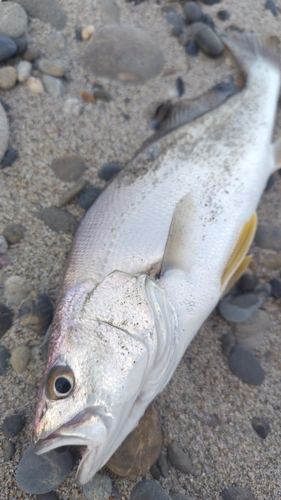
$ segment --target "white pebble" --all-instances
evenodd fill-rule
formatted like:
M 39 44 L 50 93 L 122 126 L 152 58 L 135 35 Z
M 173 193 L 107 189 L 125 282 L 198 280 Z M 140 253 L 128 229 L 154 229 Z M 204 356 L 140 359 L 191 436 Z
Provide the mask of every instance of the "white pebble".
M 80 116 L 83 110 L 83 105 L 81 101 L 79 99 L 75 98 L 68 98 L 65 102 L 63 106 L 63 112 L 66 114 L 72 115 L 76 117 Z
M 31 357 L 31 351 L 29 347 L 25 345 L 20 345 L 13 349 L 10 361 L 13 368 L 18 374 L 23 373 L 26 369 L 30 361 Z
M 24 279 L 17 275 L 13 275 L 7 279 L 4 284 L 4 296 L 8 305 L 15 305 L 20 304 L 27 295 L 29 291 L 25 283 Z
M 84 40 L 88 40 L 93 34 L 95 31 L 95 27 L 93 25 L 89 25 L 84 28 L 83 28 L 81 33 L 82 37 Z
M 34 77 L 30 76 L 27 80 L 27 86 L 31 92 L 35 93 L 36 94 L 40 94 L 44 93 L 44 88 L 42 82 L 38 79 Z
M 6 239 L 3 235 L 0 235 L 0 254 L 4 254 L 7 251 L 8 247 L 8 243 Z
M 17 77 L 18 81 L 22 83 L 26 81 L 29 77 L 31 73 L 32 68 L 32 64 L 28 61 L 22 61 L 18 64 L 17 69 Z

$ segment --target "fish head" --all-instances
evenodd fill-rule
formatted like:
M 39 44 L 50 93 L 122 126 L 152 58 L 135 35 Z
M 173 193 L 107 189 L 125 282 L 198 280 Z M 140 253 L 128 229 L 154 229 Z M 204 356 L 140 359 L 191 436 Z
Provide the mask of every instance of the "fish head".
M 140 286 L 136 286 L 137 278 L 124 277 L 122 272 L 120 276 L 108 277 L 100 286 L 90 291 L 72 290 L 65 298 L 57 309 L 50 336 L 48 361 L 36 411 L 34 430 L 35 452 L 41 454 L 64 445 L 76 445 L 86 447 L 77 472 L 77 481 L 84 485 L 110 457 L 130 431 L 135 427 L 146 408 L 147 403 L 142 403 L 142 390 L 149 371 L 149 367 L 153 361 L 151 354 L 154 350 L 153 323 L 148 319 L 149 312 Z M 142 299 L 145 303 L 141 308 Z

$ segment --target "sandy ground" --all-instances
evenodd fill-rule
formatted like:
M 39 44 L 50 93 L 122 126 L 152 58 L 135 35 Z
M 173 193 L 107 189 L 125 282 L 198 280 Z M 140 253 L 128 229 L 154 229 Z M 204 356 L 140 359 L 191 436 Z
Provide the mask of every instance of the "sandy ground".
M 24 277 L 31 291 L 48 293 L 55 302 L 64 266 L 71 242 L 70 236 L 53 232 L 36 217 L 40 209 L 57 204 L 60 196 L 70 186 L 55 178 L 50 168 L 53 159 L 71 153 L 78 153 L 85 159 L 88 168 L 85 176 L 92 184 L 102 186 L 103 182 L 97 179 L 97 170 L 106 161 L 126 162 L 151 132 L 148 122 L 148 109 L 171 95 L 177 76 L 182 76 L 186 86 L 186 97 L 195 97 L 238 70 L 228 56 L 213 60 L 201 54 L 196 58 L 187 58 L 182 47 L 169 34 L 171 30 L 160 11 L 165 2 L 147 1 L 136 7 L 121 0 L 116 1 L 121 9 L 121 22 L 143 28 L 158 41 L 165 55 L 165 66 L 161 75 L 144 85 L 126 85 L 95 77 L 82 69 L 79 60 L 83 44 L 76 43 L 74 29 L 92 22 L 97 27 L 100 23 L 98 10 L 101 0 L 59 0 L 68 14 L 68 23 L 63 32 L 67 40 L 67 53 L 64 59 L 69 62 L 72 81 L 69 85 L 67 96 L 78 96 L 82 90 L 92 91 L 94 82 L 101 82 L 114 98 L 110 103 L 86 104 L 81 118 L 70 117 L 62 113 L 64 98 L 56 100 L 46 94 L 40 96 L 31 94 L 23 84 L 7 92 L 0 92 L 0 97 L 10 105 L 10 146 L 18 150 L 20 159 L 10 168 L 0 171 L 0 232 L 10 222 L 19 222 L 27 228 L 25 239 L 8 250 L 14 264 L 0 271 L 0 301 L 3 302 L 3 283 L 12 273 Z M 231 330 L 230 326 L 214 312 L 193 341 L 168 387 L 156 398 L 156 405 L 162 420 L 165 446 L 173 437 L 190 453 L 195 469 L 194 476 L 183 475 L 171 468 L 170 476 L 159 481 L 168 493 L 181 492 L 197 500 L 216 500 L 223 487 L 234 484 L 247 487 L 253 492 L 256 500 L 281 500 L 280 467 L 281 426 L 280 410 L 281 371 L 280 302 L 270 298 L 264 306 L 270 317 L 270 328 L 258 353 L 267 376 L 261 387 L 252 387 L 242 382 L 229 371 L 226 358 L 221 354 L 219 336 Z M 14 325 L 1 341 L 9 350 L 22 343 L 32 346 L 32 360 L 26 372 L 17 376 L 11 367 L 1 381 L 0 393 L 1 419 L 15 412 L 23 412 L 26 416 L 26 425 L 22 433 L 15 440 L 17 450 L 13 460 L 5 463 L 0 450 L 0 498 L 24 500 L 35 497 L 19 491 L 15 482 L 15 475 L 18 464 L 31 439 L 33 416 L 43 369 L 40 353 L 41 339 L 30 330 L 23 328 L 18 320 L 16 307 Z M 221 31 L 231 24 L 247 29 L 258 35 L 276 36 L 280 42 L 281 17 L 274 18 L 272 14 L 264 9 L 264 0 L 233 1 L 227 0 L 211 7 L 202 6 L 204 11 L 210 13 Z M 263 196 L 258 213 L 261 224 L 281 221 L 281 177 L 277 175 L 277 180 L 272 189 Z M 37 20 L 31 20 L 29 27 L 29 34 L 34 44 L 44 52 L 45 42 L 55 30 Z M 59 500 L 83 499 L 82 489 L 74 482 L 74 471 L 58 490 Z M 251 427 L 251 418 L 256 415 L 263 416 L 270 422 L 271 431 L 266 440 L 261 440 Z M 258 274 L 263 282 L 274 276 L 265 266 L 266 256 L 272 252 L 254 248 Z M 118 478 L 111 474 L 124 500 L 129 498 L 132 487 L 140 478 Z M 215 429 L 201 425 L 203 415 L 216 413 L 220 422 Z M 222 8 L 231 11 L 230 21 L 223 22 L 216 19 L 216 12 Z M 84 212 L 74 201 L 66 208 L 80 219 Z M 271 348 L 276 354 L 276 360 L 268 360 L 264 354 Z M 280 135 L 281 115 L 279 111 L 274 136 Z M 121 113 L 130 114 L 131 121 L 125 121 Z M 281 9 L 281 0 L 277 4 Z

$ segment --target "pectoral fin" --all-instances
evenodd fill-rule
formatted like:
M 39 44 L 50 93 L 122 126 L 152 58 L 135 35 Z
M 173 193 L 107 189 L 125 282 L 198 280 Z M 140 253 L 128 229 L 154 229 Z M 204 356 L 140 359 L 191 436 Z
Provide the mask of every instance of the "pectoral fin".
M 245 256 L 253 240 L 257 225 L 257 216 L 255 212 L 250 219 L 245 223 L 234 250 L 231 255 L 229 260 L 223 272 L 221 279 L 221 284 L 223 293 L 231 288 L 237 279 L 243 274 L 251 259 L 251 256 L 245 257 Z
M 190 270 L 194 263 L 202 244 L 203 226 L 198 214 L 196 207 L 190 194 L 188 194 L 183 198 L 182 198 L 175 208 L 170 228 L 163 259 L 161 271 L 161 277 L 169 270 L 172 269 L 180 269 L 186 272 Z

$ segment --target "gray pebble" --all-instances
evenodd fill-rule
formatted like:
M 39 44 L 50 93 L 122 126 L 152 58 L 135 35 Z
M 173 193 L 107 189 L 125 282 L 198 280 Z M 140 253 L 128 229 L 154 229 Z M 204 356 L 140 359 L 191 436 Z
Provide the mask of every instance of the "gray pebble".
M 79 206 L 85 210 L 88 210 L 101 191 L 101 189 L 96 187 L 91 187 L 87 189 L 79 196 L 78 202 Z
M 12 66 L 7 66 L 0 68 L 0 89 L 7 90 L 11 89 L 15 84 L 17 79 L 17 73 L 16 69 Z
M 190 24 L 197 22 L 201 19 L 203 14 L 198 3 L 194 2 L 188 2 L 184 5 L 183 9 L 185 17 L 186 17 L 186 21 Z
M 59 206 L 63 206 L 67 204 L 71 201 L 84 189 L 86 184 L 86 180 L 84 179 L 79 179 L 72 188 L 67 191 L 60 197 L 59 202 Z
M 0 62 L 3 62 L 7 60 L 13 56 L 17 51 L 17 46 L 15 42 L 10 38 L 8 37 L 0 36 Z
M 169 24 L 171 24 L 173 26 L 171 34 L 176 37 L 178 37 L 182 34 L 184 26 L 184 22 L 181 16 L 176 12 L 171 11 L 173 12 L 168 12 L 165 17 Z
M 150 472 L 153 478 L 157 480 L 159 480 L 161 476 L 161 474 L 159 469 L 157 465 L 155 464 L 154 463 L 150 469 Z
M 24 304 L 19 313 L 19 318 L 23 326 L 28 327 L 34 330 L 37 334 L 41 335 L 45 335 L 46 332 L 53 319 L 53 305 L 50 299 L 47 295 L 39 293 L 34 297 L 30 297 Z
M 26 34 L 23 35 L 19 37 L 13 39 L 17 46 L 17 55 L 21 55 L 22 53 L 26 51 L 28 43 L 27 36 Z
M 274 0 L 267 0 L 265 4 L 265 9 L 270 10 L 273 15 L 273 16 L 277 17 L 278 15 L 278 10 L 276 6 L 276 4 Z
M 120 21 L 120 10 L 113 0 L 103 0 L 99 10 L 102 22 L 104 25 L 109 24 L 118 24 Z
M 70 182 L 77 181 L 83 174 L 86 168 L 85 163 L 82 157 L 75 155 L 70 155 L 55 159 L 52 164 L 51 167 L 57 178 L 65 182 Z
M 201 20 L 202 24 L 203 23 L 213 30 L 214 30 L 215 26 L 212 18 L 209 14 L 204 14 Z
M 240 323 L 235 323 L 233 326 L 233 334 L 237 342 L 245 347 L 250 350 L 254 349 L 258 347 L 262 341 L 266 333 L 270 326 L 269 317 L 266 311 L 259 309 L 253 313 L 249 319 L 244 322 Z
M 18 65 L 17 67 L 18 79 L 19 82 L 25 82 L 31 74 L 32 68 L 32 64 L 28 61 L 21 61 Z
M 252 274 L 246 273 L 242 275 L 237 284 L 241 291 L 245 293 L 252 292 L 257 286 L 259 282 L 259 281 L 258 277 Z
M 0 235 L 0 254 L 4 254 L 8 249 L 8 243 L 5 237 L 3 236 L 5 235 Z
M 4 108 L 2 104 L 0 102 L 0 162 L 1 162 L 6 152 L 8 146 L 9 136 L 9 125 L 6 113 Z
M 48 207 L 48 208 L 41 210 L 43 211 L 39 214 L 39 218 L 44 221 L 47 226 L 54 231 L 74 235 L 75 232 L 78 225 L 78 220 L 73 215 L 66 211 L 56 207 Z
M 232 348 L 236 343 L 235 338 L 232 334 L 223 334 L 219 340 L 220 340 L 221 344 L 221 349 L 223 354 L 227 356 L 228 356 Z
M 40 494 L 36 495 L 36 500 L 58 500 L 58 498 L 56 494 L 52 491 L 44 494 Z
M 193 40 L 189 40 L 185 47 L 185 53 L 192 57 L 196 57 L 198 54 L 198 52 L 199 50 L 197 45 Z
M 8 305 L 17 305 L 21 303 L 25 299 L 29 292 L 25 281 L 22 277 L 15 275 L 11 275 L 4 283 L 4 296 L 6 300 Z
M 3 439 L 1 445 L 3 452 L 4 461 L 8 461 L 14 456 L 16 449 L 14 443 L 7 439 Z
M 32 62 L 36 61 L 40 56 L 40 50 L 36 47 L 28 47 L 26 51 L 24 52 L 23 56 L 22 56 L 24 60 L 26 60 Z
M 28 15 L 29 16 L 37 18 L 46 23 L 50 23 L 55 29 L 60 30 L 64 29 L 67 21 L 67 17 L 66 13 L 56 0 L 46 0 L 38 2 L 38 0 L 12 0 L 15 2 L 20 4 L 25 10 Z
M 82 58 L 83 64 L 86 70 L 91 71 L 97 75 L 106 77 L 124 82 L 144 82 L 156 76 L 162 69 L 164 62 L 164 57 L 157 43 L 142 30 L 129 26 L 116 24 L 103 27 L 95 32 L 87 45 Z
M 230 17 L 231 16 L 229 11 L 225 10 L 220 10 L 217 14 L 218 18 L 223 21 L 225 21 L 229 19 Z
M 161 473 L 161 475 L 165 478 L 167 478 L 169 475 L 169 466 L 166 455 L 162 453 L 161 453 L 157 461 L 157 464 Z
M 65 479 L 72 469 L 72 457 L 70 452 L 65 448 L 58 450 L 53 450 L 37 456 L 34 451 L 34 444 L 31 444 L 24 454 L 19 464 L 16 475 L 16 482 L 18 487 L 27 493 L 36 494 L 41 494 L 49 492 L 57 488 Z
M 27 26 L 28 20 L 27 15 L 25 11 L 21 6 L 9 1 L 0 3 L 0 36 L 6 36 L 12 38 L 16 38 L 22 36 L 27 30 Z
M 3 268 L 10 265 L 11 263 L 12 265 L 12 260 L 10 258 L 7 254 L 0 254 L 0 269 L 4 269 Z
M 261 299 L 262 299 L 262 305 L 268 297 L 272 294 L 272 287 L 270 283 L 265 283 L 260 285 L 259 285 L 255 288 L 254 293 L 255 295 Z
M 212 29 L 202 22 L 192 24 L 191 28 L 193 36 L 195 41 L 199 47 L 206 55 L 214 57 L 219 57 L 222 53 L 224 48 L 223 44 L 219 38 Z
M 83 104 L 79 99 L 75 98 L 68 98 L 65 102 L 63 106 L 63 113 L 77 117 L 79 117 L 80 116 L 83 110 Z
M 256 417 L 253 417 L 251 423 L 253 428 L 262 439 L 265 439 L 270 431 L 270 426 L 266 419 L 258 417 L 254 416 Z
M 0 376 L 3 376 L 6 372 L 8 368 L 10 363 L 9 364 L 10 356 L 10 352 L 4 346 L 0 345 Z
M 186 474 L 190 473 L 193 471 L 193 467 L 189 455 L 182 450 L 175 440 L 174 440 L 169 443 L 169 444 L 167 448 L 167 453 L 170 463 L 178 470 Z
M 253 313 L 256 310 L 262 305 L 263 299 L 252 293 L 250 294 L 246 294 L 235 296 L 231 294 L 225 295 L 219 303 L 218 308 L 221 315 L 227 320 L 233 322 L 242 322 L 247 320 Z
M 96 473 L 94 477 L 86 484 L 83 487 L 83 491 L 84 495 L 87 500 L 108 500 L 111 495 L 112 489 L 112 484 L 111 480 L 108 476 L 104 474 Z
M 2 107 L 3 107 L 5 112 L 9 112 L 10 110 L 10 106 L 2 99 L 0 99 L 0 103 Z
M 255 500 L 253 495 L 250 490 L 246 488 L 237 486 L 231 486 L 233 487 L 226 488 L 220 493 L 221 499 L 224 500 Z
M 42 81 L 45 89 L 52 97 L 57 98 L 61 97 L 65 94 L 65 89 L 60 79 L 52 76 L 46 75 L 42 77 Z
M 190 40 L 190 36 L 187 32 L 183 32 L 178 38 L 178 42 L 183 46 L 186 46 L 187 44 Z
M 19 242 L 24 236 L 26 229 L 23 225 L 15 223 L 10 223 L 4 228 L 3 233 L 9 244 L 13 245 L 14 244 Z
M 169 495 L 165 491 L 156 481 L 152 480 L 145 480 L 138 482 L 134 487 L 130 496 L 130 500 L 170 500 Z
M 53 33 L 48 39 L 46 45 L 46 49 L 48 53 L 48 54 L 52 55 L 63 52 L 66 46 L 66 40 L 64 36 L 58 33 Z
M 281 226 L 277 226 L 273 224 L 269 224 L 265 225 L 259 225 L 255 234 L 254 240 L 257 246 L 262 248 L 266 248 L 278 251 L 281 250 Z
M 55 77 L 63 77 L 67 69 L 65 64 L 61 60 L 55 59 L 51 59 L 41 58 L 43 59 L 39 59 L 36 65 L 38 69 L 42 72 Z
M 261 385 L 264 379 L 265 375 L 264 371 L 258 360 L 253 353 L 243 346 L 238 344 L 232 348 L 229 357 L 229 367 L 233 373 L 246 383 L 256 386 Z
M 220 3 L 221 0 L 202 0 L 203 3 L 207 5 L 211 5 L 215 4 Z
M 25 417 L 21 415 L 17 414 L 13 415 L 12 415 L 5 418 L 2 424 L 1 429 L 6 438 L 10 438 L 19 435 L 23 428 L 25 424 Z
M 100 168 L 98 173 L 98 177 L 103 180 L 108 181 L 116 174 L 120 171 L 121 167 L 117 164 L 113 163 L 106 163 Z
M 83 42 L 84 40 L 82 36 L 82 28 L 79 28 L 75 30 L 75 37 L 78 42 Z
M 94 91 L 93 96 L 94 98 L 98 100 L 102 100 L 106 102 L 110 102 L 112 98 L 111 97 L 110 93 L 103 89 L 98 89 Z
M 2 338 L 5 333 L 11 328 L 13 321 L 13 315 L 12 311 L 8 307 L 3 304 L 0 303 L 0 338 Z
M 270 282 L 270 284 L 272 288 L 272 292 L 271 292 L 273 297 L 277 298 L 281 298 L 281 282 L 279 279 L 275 278 L 273 278 Z
M 20 374 L 24 372 L 26 370 L 31 359 L 31 351 L 29 347 L 25 345 L 20 345 L 16 347 L 11 351 L 11 357 L 10 362 L 12 366 L 16 373 Z

